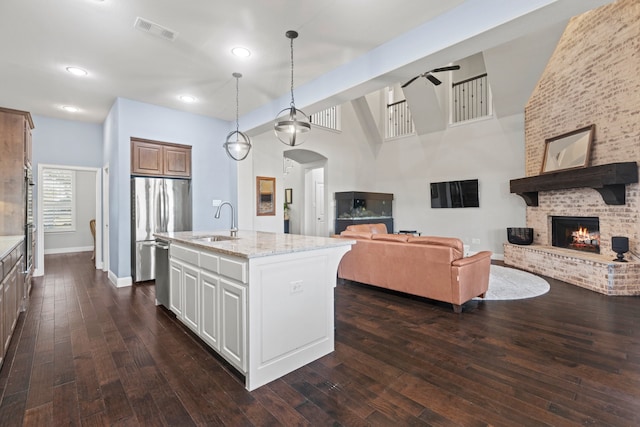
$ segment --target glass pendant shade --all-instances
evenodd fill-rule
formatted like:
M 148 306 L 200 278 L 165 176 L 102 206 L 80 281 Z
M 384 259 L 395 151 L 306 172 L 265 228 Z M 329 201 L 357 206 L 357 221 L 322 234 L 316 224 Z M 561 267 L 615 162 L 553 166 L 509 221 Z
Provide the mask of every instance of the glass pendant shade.
M 290 107 L 282 110 L 278 113 L 274 126 L 274 130 L 277 137 L 281 142 L 289 146 L 296 146 L 302 144 L 311 128 L 310 122 L 308 116 L 302 111 L 295 107 L 293 87 L 294 64 L 293 61 L 293 40 L 298 37 L 298 32 L 291 30 L 286 32 L 286 37 L 290 39 L 291 59 L 291 100 Z
M 226 138 L 225 142 L 223 146 L 229 157 L 236 161 L 240 161 L 245 159 L 249 153 L 251 146 L 250 138 L 243 132 L 239 131 L 238 106 L 238 82 L 242 74 L 238 73 L 232 73 L 233 77 L 236 78 L 236 130 L 229 133 Z
M 280 141 L 289 146 L 294 146 L 302 144 L 305 140 L 307 135 L 311 128 L 308 116 L 303 111 L 296 109 L 293 105 L 289 108 L 285 108 L 279 112 L 274 128 L 276 135 Z
M 224 143 L 224 147 L 227 153 L 233 160 L 240 161 L 245 159 L 248 155 L 251 148 L 250 138 L 244 133 L 240 131 L 236 130 L 229 133 L 226 138 L 226 142 Z

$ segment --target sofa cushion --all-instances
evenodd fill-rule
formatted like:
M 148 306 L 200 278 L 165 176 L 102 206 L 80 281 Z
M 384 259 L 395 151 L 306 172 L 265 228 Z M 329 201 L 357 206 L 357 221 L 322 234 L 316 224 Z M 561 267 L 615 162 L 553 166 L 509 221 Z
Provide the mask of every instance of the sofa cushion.
M 418 237 L 409 237 L 408 243 L 445 246 L 451 247 L 457 250 L 461 253 L 464 253 L 464 249 L 463 242 L 459 239 L 455 238 L 432 236 L 422 236 Z
M 386 225 L 382 223 L 378 223 L 374 224 L 360 224 L 350 225 L 346 227 L 346 230 L 351 231 L 366 232 L 374 234 L 386 234 L 388 233 Z
M 340 233 L 341 238 L 342 237 L 347 237 L 359 239 L 371 239 L 373 234 L 369 232 L 345 230 Z
M 401 242 L 403 243 L 408 241 L 409 236 L 404 234 L 373 234 L 371 238 L 373 239 L 371 240 L 391 241 L 396 242 Z

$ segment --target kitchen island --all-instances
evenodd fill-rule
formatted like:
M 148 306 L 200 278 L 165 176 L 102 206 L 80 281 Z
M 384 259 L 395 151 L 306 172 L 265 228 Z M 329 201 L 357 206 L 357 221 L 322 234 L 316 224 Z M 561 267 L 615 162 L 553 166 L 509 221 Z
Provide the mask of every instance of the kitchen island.
M 251 391 L 333 351 L 334 347 L 334 291 L 339 263 L 344 254 L 350 250 L 353 240 L 239 230 L 234 238 L 227 232 L 190 232 L 156 233 L 155 237 L 169 242 L 170 309 L 178 318 L 207 344 L 244 375 L 246 388 Z

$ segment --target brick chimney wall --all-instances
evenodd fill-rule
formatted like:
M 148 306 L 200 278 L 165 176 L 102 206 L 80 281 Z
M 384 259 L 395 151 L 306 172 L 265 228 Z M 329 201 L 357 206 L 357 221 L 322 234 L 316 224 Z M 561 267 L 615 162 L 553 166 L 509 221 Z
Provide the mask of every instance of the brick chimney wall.
M 640 2 L 636 0 L 620 0 L 599 8 L 574 18 L 570 21 L 525 109 L 525 170 L 527 177 L 540 174 L 546 139 L 595 123 L 595 135 L 591 152 L 590 166 L 617 162 L 640 161 L 640 24 Z M 600 217 L 601 253 L 611 256 L 611 237 L 618 235 L 629 237 L 631 251 L 640 255 L 640 184 L 627 185 L 625 206 L 606 205 L 595 190 L 585 188 L 539 192 L 539 207 L 527 207 L 527 225 L 535 230 L 534 244 L 551 245 L 549 217 L 555 215 Z

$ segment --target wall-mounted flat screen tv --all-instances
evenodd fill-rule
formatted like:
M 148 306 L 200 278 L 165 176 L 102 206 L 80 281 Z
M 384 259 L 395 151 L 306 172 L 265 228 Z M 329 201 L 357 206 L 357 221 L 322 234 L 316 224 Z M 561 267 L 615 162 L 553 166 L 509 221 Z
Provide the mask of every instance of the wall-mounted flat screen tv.
M 453 181 L 430 183 L 431 203 L 431 208 L 464 208 L 479 207 L 478 179 L 469 180 Z

